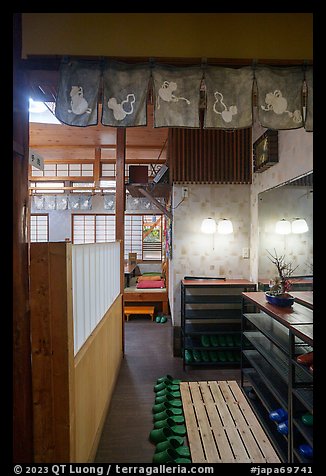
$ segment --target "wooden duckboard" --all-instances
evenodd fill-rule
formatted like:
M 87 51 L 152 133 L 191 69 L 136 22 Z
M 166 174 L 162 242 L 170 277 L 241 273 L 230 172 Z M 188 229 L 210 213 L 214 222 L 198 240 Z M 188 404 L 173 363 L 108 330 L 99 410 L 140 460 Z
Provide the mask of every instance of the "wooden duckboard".
M 266 434 L 249 405 L 239 386 L 236 381 L 209 381 L 207 382 L 180 382 L 180 389 L 191 456 L 193 463 L 277 463 L 281 462 Z

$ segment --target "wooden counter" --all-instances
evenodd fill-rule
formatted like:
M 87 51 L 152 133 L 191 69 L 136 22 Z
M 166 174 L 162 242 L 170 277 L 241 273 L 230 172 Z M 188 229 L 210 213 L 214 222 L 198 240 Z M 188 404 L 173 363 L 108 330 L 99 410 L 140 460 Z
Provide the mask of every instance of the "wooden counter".
M 209 279 L 201 278 L 199 279 L 186 279 L 182 280 L 182 284 L 186 286 L 199 286 L 197 287 L 203 286 L 207 287 L 208 286 L 229 286 L 236 287 L 253 286 L 255 283 L 245 279 L 223 279 L 225 278 L 217 279 Z
M 243 296 L 259 307 L 261 310 L 266 312 L 274 318 L 280 322 L 288 328 L 291 328 L 292 325 L 305 324 L 313 324 L 313 313 L 312 309 L 310 309 L 300 304 L 295 302 L 291 307 L 283 307 L 277 306 L 270 304 L 266 301 L 265 292 L 243 292 Z
M 313 291 L 290 291 L 290 294 L 295 298 L 295 302 L 296 302 L 311 309 L 313 309 Z

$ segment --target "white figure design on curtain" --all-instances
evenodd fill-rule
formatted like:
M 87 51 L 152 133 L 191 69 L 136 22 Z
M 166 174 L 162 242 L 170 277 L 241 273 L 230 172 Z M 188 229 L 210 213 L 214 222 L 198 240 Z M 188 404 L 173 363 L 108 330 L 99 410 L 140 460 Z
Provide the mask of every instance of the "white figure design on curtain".
M 187 98 L 182 97 L 178 97 L 173 94 L 173 93 L 177 88 L 177 83 L 173 82 L 164 81 L 161 87 L 158 92 L 157 103 L 157 109 L 161 108 L 160 107 L 160 101 L 159 103 L 160 98 L 165 101 L 168 102 L 177 102 L 180 100 L 184 100 L 189 106 L 190 102 Z
M 124 100 L 119 104 L 117 102 L 116 98 L 113 97 L 109 99 L 108 104 L 108 108 L 113 110 L 114 118 L 119 121 L 123 120 L 126 116 L 127 115 L 131 114 L 134 112 L 133 105 L 135 102 L 135 95 L 133 94 L 128 94 L 126 99 Z M 130 111 L 128 111 L 124 109 L 124 105 L 129 103 L 130 101 Z
M 293 112 L 288 111 L 287 108 L 288 104 L 286 98 L 282 96 L 282 92 L 279 90 L 275 90 L 274 92 L 270 92 L 266 94 L 265 98 L 265 102 L 268 106 L 261 105 L 261 108 L 265 111 L 272 111 L 279 115 L 285 113 L 287 113 L 292 120 L 296 123 L 300 123 L 302 120 L 302 116 L 300 111 L 296 110 Z
M 223 120 L 228 123 L 232 121 L 232 116 L 236 114 L 237 114 L 237 106 L 233 105 L 228 108 L 223 101 L 223 94 L 217 91 L 213 94 L 216 100 L 213 106 L 213 109 L 215 113 L 221 115 Z M 217 107 L 219 103 L 224 107 L 224 111 L 219 111 L 218 112 Z
M 83 96 L 83 88 L 80 86 L 72 86 L 71 89 L 70 93 L 71 101 L 71 109 L 67 109 L 69 113 L 73 113 L 77 115 L 80 115 L 85 113 L 90 114 L 92 110 L 92 109 L 88 107 L 88 103 L 84 97 Z

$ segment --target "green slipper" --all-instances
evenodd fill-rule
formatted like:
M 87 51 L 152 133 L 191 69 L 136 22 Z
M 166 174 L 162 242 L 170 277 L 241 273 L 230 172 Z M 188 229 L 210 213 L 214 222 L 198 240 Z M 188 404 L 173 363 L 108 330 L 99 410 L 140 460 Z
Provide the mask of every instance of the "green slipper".
M 305 413 L 307 414 L 302 415 L 301 419 L 302 423 L 303 423 L 307 426 L 313 426 L 313 415 L 309 413 Z
M 181 381 L 182 380 L 177 379 L 169 380 L 167 379 L 164 381 L 163 382 L 164 383 L 167 385 L 180 385 Z M 159 382 L 159 383 L 163 383 L 161 382 Z
M 166 440 L 168 437 L 173 436 L 185 436 L 186 434 L 186 427 L 183 425 L 175 425 L 171 427 L 167 426 L 159 429 L 154 429 L 150 432 L 149 439 L 152 443 L 156 444 Z
M 228 361 L 230 362 L 234 362 L 235 360 L 234 355 L 232 351 L 226 351 L 226 356 Z
M 237 351 L 234 353 L 235 359 L 235 361 L 240 362 L 241 358 L 241 352 Z
M 210 350 L 209 353 L 210 360 L 213 362 L 218 362 L 219 358 L 218 360 L 218 355 L 217 351 L 213 350 Z
M 166 388 L 158 392 L 156 392 L 156 397 L 162 397 L 160 396 L 170 395 L 177 399 L 181 397 L 181 395 L 180 391 L 172 391 L 168 389 L 170 388 Z
M 158 453 L 172 447 L 174 449 L 175 449 L 184 445 L 184 437 L 173 436 L 172 437 L 168 437 L 168 439 L 167 440 L 157 444 L 156 446 L 155 453 Z
M 185 352 L 185 362 L 188 363 L 188 364 L 193 362 L 194 360 L 193 355 L 191 350 L 186 349 Z
M 186 463 L 190 463 L 191 464 L 192 462 L 193 461 L 187 458 L 177 458 L 173 461 L 176 463 L 182 464 Z
M 168 374 L 164 376 L 158 378 L 156 383 L 158 384 L 162 382 L 166 383 L 169 382 L 172 384 L 170 385 L 179 384 L 180 384 L 181 380 L 179 379 L 175 379 L 170 375 Z
M 226 337 L 223 335 L 219 335 L 219 345 L 223 347 L 225 347 L 227 345 L 226 341 Z
M 207 350 L 201 350 L 201 360 L 205 362 L 209 362 L 210 361 L 209 354 Z
M 167 317 L 166 316 L 162 316 L 160 320 L 160 323 L 166 323 L 167 321 Z
M 241 347 L 241 337 L 238 335 L 236 335 L 234 339 L 235 341 L 235 346 L 240 347 Z
M 230 335 L 226 335 L 226 342 L 227 346 L 231 347 L 235 346 L 234 345 L 233 337 Z
M 152 443 L 157 444 L 161 442 L 166 441 L 169 437 L 180 436 L 182 435 L 176 435 L 173 430 L 169 427 L 163 427 L 165 428 L 157 429 L 153 429 L 150 433 L 149 435 L 149 439 Z
M 180 407 L 182 406 L 182 402 L 181 399 L 177 398 L 174 397 L 169 394 L 166 394 L 166 395 L 158 397 L 155 398 L 155 404 L 159 404 L 167 402 L 171 404 L 172 407 Z M 170 406 L 167 407 L 170 408 Z
M 160 412 L 155 412 L 153 417 L 154 421 L 157 421 L 166 419 L 166 418 L 178 415 L 182 415 L 183 413 L 182 409 L 180 408 L 170 408 Z
M 219 343 L 218 336 L 214 335 L 210 335 L 210 340 L 211 346 L 216 347 L 220 346 L 219 345 Z
M 174 385 L 167 384 L 163 382 L 160 383 L 154 386 L 154 391 L 156 392 L 160 392 L 161 390 L 168 389 L 168 390 L 173 392 L 174 391 L 178 391 L 179 389 L 179 384 L 172 384 Z
M 152 408 L 152 412 L 155 413 L 160 413 L 168 409 L 175 408 L 179 408 L 179 410 L 182 406 L 182 401 L 180 400 L 174 400 L 172 401 L 168 401 L 161 403 L 155 404 Z
M 177 416 L 168 417 L 167 419 L 156 421 L 154 424 L 154 429 L 162 428 L 167 427 L 174 427 L 175 425 L 184 424 L 185 421 L 183 416 L 181 415 L 175 415 Z
M 218 351 L 218 356 L 220 361 L 222 362 L 226 362 L 227 360 L 226 356 L 224 351 Z
M 208 335 L 201 335 L 201 345 L 204 347 L 210 347 L 211 343 L 210 345 L 210 339 Z
M 201 362 L 202 358 L 201 356 L 201 352 L 195 349 L 193 351 L 193 355 L 195 362 Z
M 183 460 L 182 455 L 181 456 L 177 450 L 178 449 L 171 448 L 167 448 L 167 449 L 163 451 L 158 453 L 154 453 L 153 459 L 152 462 L 158 464 L 172 463 L 179 459 Z
M 161 321 L 161 316 L 157 316 L 155 319 L 156 324 L 157 323 L 160 323 Z

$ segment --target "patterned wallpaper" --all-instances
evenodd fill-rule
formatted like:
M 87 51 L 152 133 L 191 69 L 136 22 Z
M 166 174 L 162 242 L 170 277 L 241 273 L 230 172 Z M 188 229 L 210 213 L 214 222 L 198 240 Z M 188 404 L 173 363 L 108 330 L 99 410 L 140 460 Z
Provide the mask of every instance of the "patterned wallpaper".
M 170 306 L 175 326 L 180 324 L 180 282 L 185 275 L 202 276 L 218 276 L 230 278 L 249 278 L 250 260 L 242 257 L 243 248 L 250 248 L 250 185 L 188 185 L 188 197 L 181 203 L 182 185 L 173 186 L 173 210 L 172 259 L 170 265 L 169 286 Z M 208 217 L 213 217 L 217 222 L 219 218 L 228 218 L 233 222 L 234 233 L 230 235 L 208 235 L 201 232 L 200 228 L 202 220 Z

